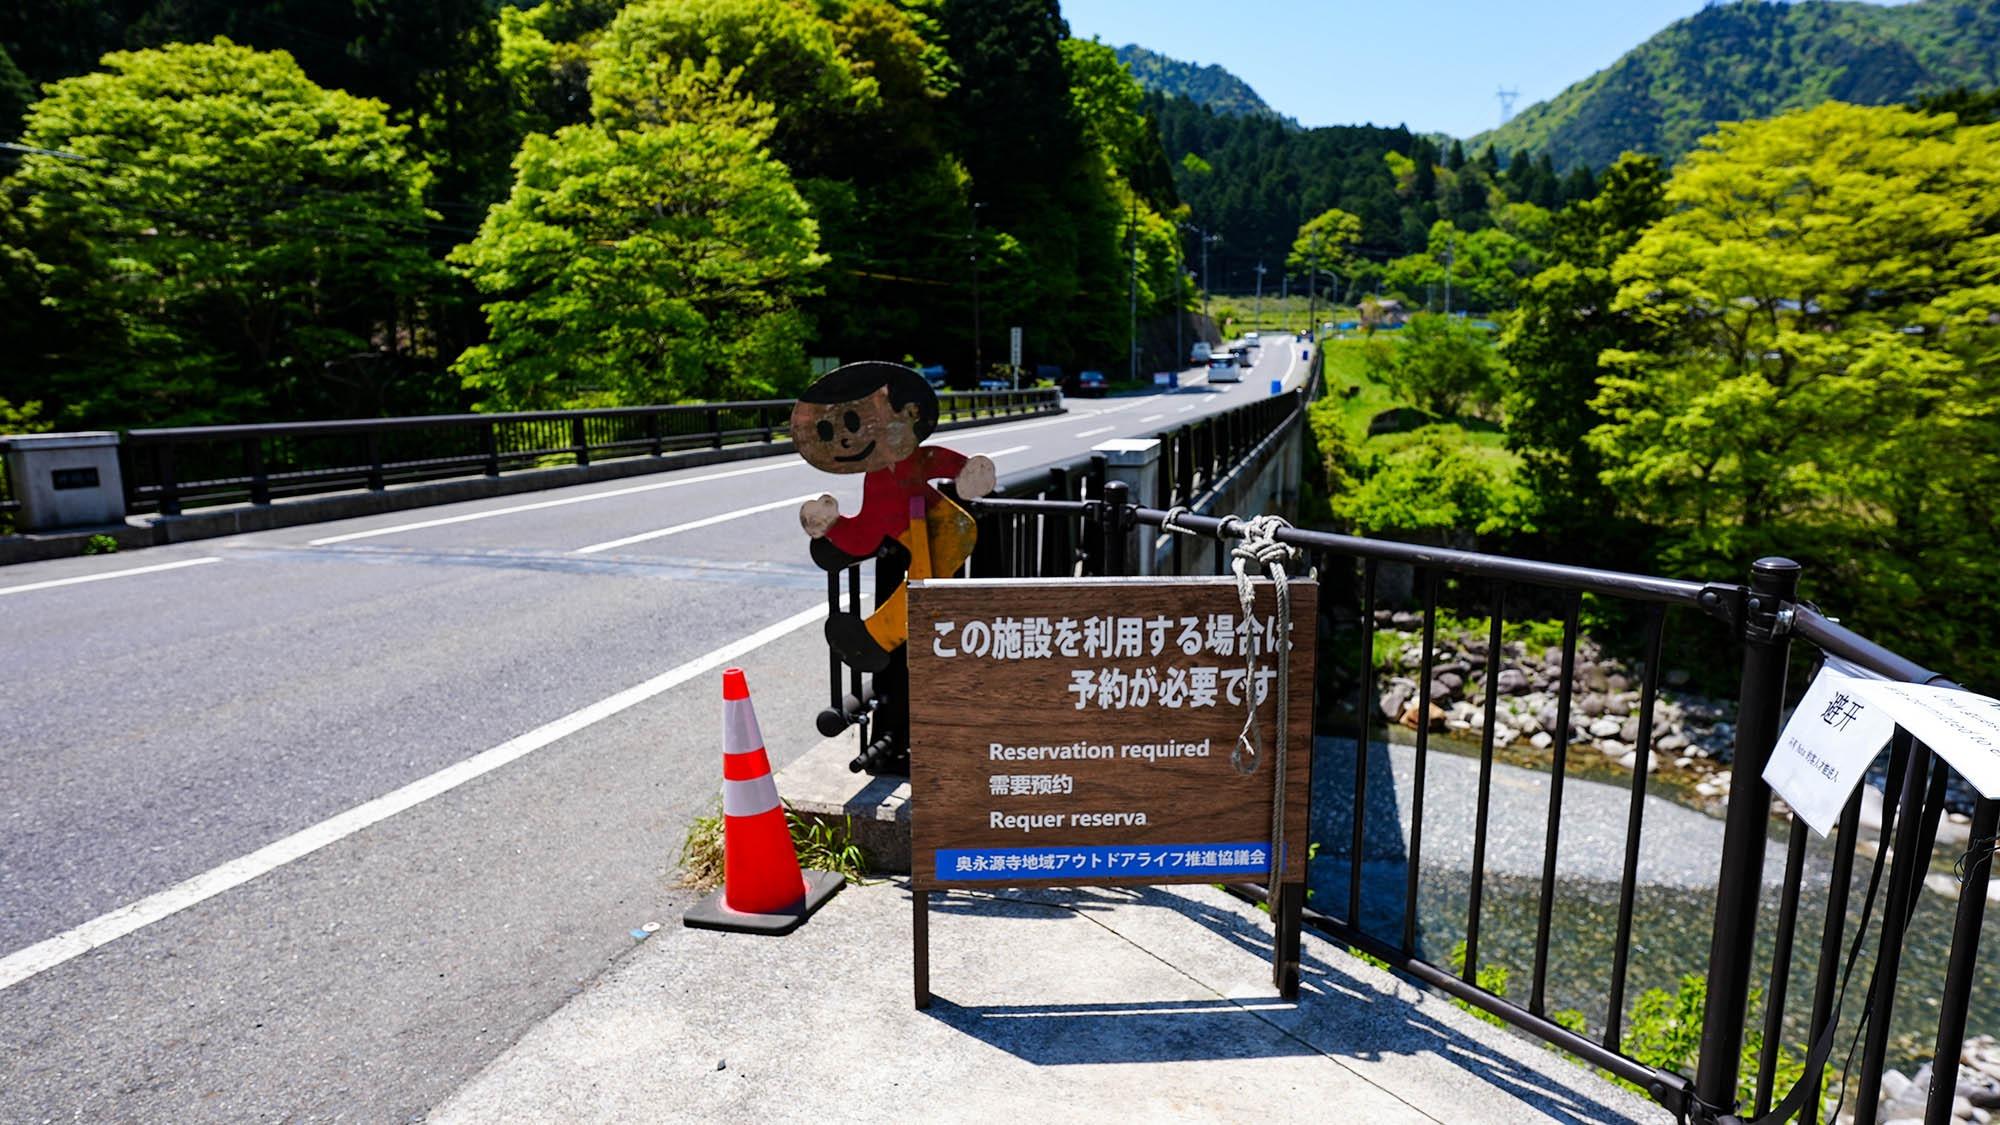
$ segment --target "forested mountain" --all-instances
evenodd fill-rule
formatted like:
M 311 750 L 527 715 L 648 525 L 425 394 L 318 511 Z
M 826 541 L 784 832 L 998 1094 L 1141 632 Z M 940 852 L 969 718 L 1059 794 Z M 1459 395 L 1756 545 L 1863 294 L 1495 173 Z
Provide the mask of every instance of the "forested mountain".
M 2000 0 L 1922 0 L 1898 6 L 1831 0 L 1784 3 L 1743 0 L 1714 4 L 1658 33 L 1604 70 L 1527 109 L 1501 127 L 1468 141 L 1470 149 L 1492 144 L 1503 152 L 1526 148 L 1548 153 L 1560 169 L 1580 164 L 1600 169 L 1628 149 L 1678 159 L 1719 122 L 1751 119 L 1834 100 L 1867 105 L 1903 103 L 1954 87 L 1989 88 L 2000 84 Z
M 1162 145 L 1173 162 L 1179 194 L 1205 232 L 1220 239 L 1210 245 L 1210 288 L 1221 291 L 1245 292 L 1255 285 L 1257 264 L 1267 265 L 1266 284 L 1275 289 L 1301 224 L 1332 207 L 1352 214 L 1358 219 L 1358 237 L 1348 248 L 1340 273 L 1349 283 L 1374 280 L 1394 259 L 1425 253 L 1441 232 L 1448 243 L 1453 231 L 1469 233 L 1490 229 L 1505 219 L 1505 206 L 1523 203 L 1550 210 L 1594 193 L 1594 182 L 1584 169 L 1560 180 L 1548 158 L 1523 151 L 1504 157 L 1486 149 L 1469 158 L 1462 144 L 1444 146 L 1401 127 L 1348 126 L 1296 129 L 1272 119 L 1220 113 L 1189 100 L 1155 93 L 1148 98 L 1147 112 L 1158 121 Z
M 1171 58 L 1134 44 L 1117 48 L 1116 54 L 1146 90 L 1188 99 L 1219 113 L 1284 121 L 1295 126 L 1295 122 L 1273 110 L 1249 84 L 1219 65 L 1202 65 Z

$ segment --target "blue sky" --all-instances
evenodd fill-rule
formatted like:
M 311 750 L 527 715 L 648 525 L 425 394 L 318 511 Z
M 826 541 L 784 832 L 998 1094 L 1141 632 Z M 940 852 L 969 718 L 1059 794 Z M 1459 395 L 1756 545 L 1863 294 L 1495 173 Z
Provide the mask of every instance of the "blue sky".
M 1519 90 L 1518 111 L 1609 65 L 1655 32 L 1703 7 L 1703 0 L 1429 0 L 1421 5 L 1372 0 L 1061 0 L 1072 34 L 1117 46 L 1132 42 L 1182 60 L 1223 66 L 1247 82 L 1274 108 L 1308 126 L 1371 123 L 1464 137 L 1498 125 L 1500 109 L 1494 92 L 1502 86 Z

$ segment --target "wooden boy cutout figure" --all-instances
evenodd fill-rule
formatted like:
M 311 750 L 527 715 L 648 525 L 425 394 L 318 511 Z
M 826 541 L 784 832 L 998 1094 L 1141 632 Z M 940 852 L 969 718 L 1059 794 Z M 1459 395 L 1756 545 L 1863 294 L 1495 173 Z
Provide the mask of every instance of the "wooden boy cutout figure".
M 826 494 L 803 504 L 800 523 L 814 540 L 814 557 L 830 570 L 876 555 L 890 540 L 909 554 L 908 579 L 953 574 L 970 555 L 977 536 L 973 517 L 929 484 L 934 479 L 953 479 L 960 497 L 976 500 L 992 491 L 996 476 L 990 458 L 919 444 L 934 431 L 938 415 L 937 396 L 918 371 L 890 362 L 861 362 L 840 367 L 819 379 L 800 396 L 791 417 L 791 434 L 798 452 L 813 466 L 837 474 L 865 473 L 861 510 L 852 516 L 842 515 L 834 497 Z M 881 671 L 907 639 L 906 588 L 900 586 L 864 620 L 853 612 L 830 616 L 824 630 L 830 646 L 848 664 L 865 672 Z

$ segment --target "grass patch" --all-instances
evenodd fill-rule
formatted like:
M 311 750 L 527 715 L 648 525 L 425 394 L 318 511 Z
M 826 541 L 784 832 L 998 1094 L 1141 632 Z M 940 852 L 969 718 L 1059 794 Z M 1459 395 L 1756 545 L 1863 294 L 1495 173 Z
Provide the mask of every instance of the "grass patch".
M 837 825 L 806 818 L 787 806 L 786 818 L 801 867 L 836 872 L 857 883 L 865 883 L 868 863 L 865 853 L 854 841 L 851 817 Z M 679 886 L 707 892 L 721 886 L 724 878 L 724 819 L 720 811 L 696 818 L 689 826 L 678 858 Z

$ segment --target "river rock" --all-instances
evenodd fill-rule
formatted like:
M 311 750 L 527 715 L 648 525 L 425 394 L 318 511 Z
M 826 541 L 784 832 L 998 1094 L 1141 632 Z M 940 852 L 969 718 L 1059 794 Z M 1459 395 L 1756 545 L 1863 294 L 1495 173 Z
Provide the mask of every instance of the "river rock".
M 1677 731 L 1658 739 L 1655 745 L 1661 752 L 1672 753 L 1685 749 L 1689 744 L 1687 737 Z
M 1421 627 L 1422 619 L 1420 615 L 1406 611 L 1397 611 L 1391 615 L 1390 622 L 1395 628 L 1407 630 Z
M 1447 670 L 1440 673 L 1435 679 L 1434 684 L 1443 686 L 1443 690 L 1440 694 L 1448 694 L 1456 691 L 1464 685 L 1464 677 L 1460 672 Z
M 1683 669 L 1668 669 L 1664 675 L 1664 681 L 1668 686 L 1676 688 L 1684 687 L 1691 679 L 1690 673 Z
M 1638 742 L 1639 719 L 1634 716 L 1626 718 L 1620 726 L 1618 737 L 1625 742 L 1634 743 Z
M 1413 689 L 1400 686 L 1394 686 L 1381 697 L 1381 708 L 1385 718 L 1395 720 L 1399 719 L 1411 695 Z
M 1555 704 L 1547 703 L 1540 708 L 1537 714 L 1538 726 L 1545 731 L 1554 731 L 1558 722 L 1558 710 Z
M 1585 715 L 1594 717 L 1604 714 L 1606 699 L 1601 693 L 1591 692 L 1585 694 L 1576 701 L 1575 708 Z
M 1530 743 L 1538 749 L 1548 749 L 1553 743 L 1553 737 L 1545 730 L 1537 730 L 1530 737 Z
M 1607 677 L 1608 690 L 1614 693 L 1624 693 L 1630 689 L 1630 681 L 1625 675 L 1615 673 Z
M 1412 700 L 1404 709 L 1398 720 L 1403 725 L 1413 730 L 1418 729 L 1418 708 L 1416 700 Z M 1435 703 L 1429 706 L 1428 725 L 1434 728 L 1446 720 L 1446 712 Z
M 1528 684 L 1528 677 L 1517 668 L 1508 667 L 1500 670 L 1496 678 L 1496 684 L 1499 692 L 1510 695 L 1517 694 L 1525 690 Z
M 1589 734 L 1594 738 L 1608 738 L 1618 735 L 1621 729 L 1621 725 L 1617 720 L 1609 718 L 1600 718 L 1590 723 L 1587 729 Z

